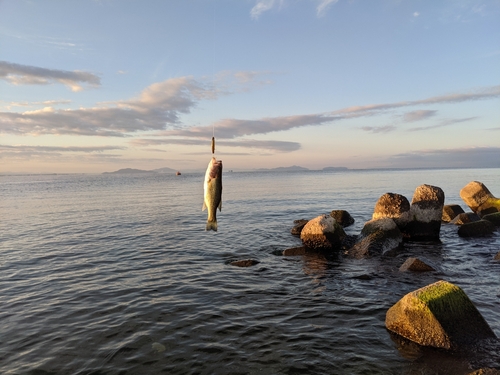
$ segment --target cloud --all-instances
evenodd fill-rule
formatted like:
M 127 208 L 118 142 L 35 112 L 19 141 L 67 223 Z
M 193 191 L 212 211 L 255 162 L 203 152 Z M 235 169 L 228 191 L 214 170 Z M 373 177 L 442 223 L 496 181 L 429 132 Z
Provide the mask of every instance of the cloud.
M 276 7 L 283 7 L 285 3 L 285 0 L 257 0 L 255 5 L 250 12 L 251 18 L 257 20 L 261 14 L 270 10 Z M 339 0 L 315 0 L 318 4 L 316 8 L 316 12 L 318 17 L 324 16 L 329 7 L 333 4 L 337 3 Z
M 378 115 L 390 110 L 413 106 L 435 104 L 451 104 L 469 101 L 490 99 L 500 97 L 500 86 L 493 86 L 471 93 L 460 93 L 437 96 L 419 100 L 349 107 L 325 113 L 264 118 L 255 120 L 231 119 L 224 119 L 207 126 L 198 126 L 185 129 L 174 129 L 161 132 L 157 135 L 166 136 L 204 138 L 211 137 L 214 127 L 218 138 L 230 139 L 245 136 L 283 131 L 306 126 L 314 126 L 328 124 L 337 121 L 361 117 L 373 116 Z M 415 119 L 424 115 L 431 116 L 432 111 L 422 112 L 414 111 L 410 117 Z M 378 132 L 394 130 L 390 126 L 380 128 Z M 366 126 L 364 130 L 375 132 L 376 128 Z
M 100 79 L 97 75 L 83 71 L 70 71 L 49 69 L 0 61 L 0 78 L 15 85 L 44 85 L 58 83 L 62 84 L 68 87 L 73 91 L 80 91 L 84 89 L 84 85 L 92 87 L 96 87 L 100 86 Z
M 408 112 L 403 115 L 403 118 L 405 122 L 413 122 L 422 120 L 435 116 L 437 112 L 437 110 L 418 110 L 414 111 Z
M 396 128 L 396 127 L 392 125 L 389 125 L 385 126 L 381 126 L 377 127 L 367 126 L 361 127 L 362 130 L 374 133 L 387 133 L 395 130 Z
M 263 13 L 271 9 L 277 5 L 282 5 L 284 1 L 285 0 L 258 0 L 255 6 L 251 9 L 250 13 L 252 18 L 254 19 L 258 19 L 262 13 Z
M 216 145 L 226 147 L 238 147 L 260 149 L 277 152 L 291 152 L 299 150 L 301 146 L 300 143 L 285 141 L 263 140 L 242 139 L 235 141 L 217 141 Z M 208 149 L 209 143 L 206 139 L 167 138 L 157 138 L 153 139 L 135 139 L 130 141 L 130 145 L 138 147 L 166 145 L 187 145 L 194 146 L 192 145 L 207 146 Z
M 0 144 L 0 159 L 4 158 L 22 160 L 27 160 L 35 157 L 52 158 L 59 157 L 64 154 L 72 154 L 76 153 L 81 154 L 88 154 L 103 153 L 107 151 L 121 150 L 125 147 L 111 146 L 67 146 L 63 147 L 57 146 L 40 146 L 18 145 L 4 145 Z M 109 157 L 112 157 L 112 154 L 105 154 Z M 114 155 L 114 157 L 118 157 L 118 155 Z
M 328 8 L 333 4 L 337 3 L 339 1 L 337 0 L 320 0 L 320 2 L 318 6 L 317 7 L 317 16 L 320 17 L 324 16 L 325 15 Z
M 60 100 L 48 100 L 44 101 L 28 102 L 27 101 L 21 102 L 10 102 L 3 106 L 5 109 L 9 110 L 13 107 L 25 107 L 42 106 L 46 107 L 47 106 L 53 106 L 63 104 L 68 104 L 72 102 L 73 101 L 69 100 L 62 99 Z
M 479 118 L 479 117 L 475 116 L 477 117 L 472 117 L 456 119 L 450 119 L 444 120 L 440 123 L 435 125 L 420 127 L 416 127 L 408 129 L 408 131 L 418 131 L 427 130 L 444 127 L 459 123 L 470 121 Z
M 420 13 L 418 12 L 414 12 L 413 15 L 415 17 L 419 17 L 420 15 Z
M 209 100 L 247 88 L 252 84 L 252 79 L 258 80 L 261 75 L 256 72 L 239 72 L 231 74 L 226 72 L 213 83 L 209 83 L 204 79 L 196 80 L 192 77 L 179 77 L 152 84 L 144 89 L 137 97 L 127 100 L 103 103 L 96 107 L 75 109 L 57 110 L 50 106 L 35 111 L 17 112 L 0 112 L 0 134 L 33 135 L 53 134 L 62 135 L 88 135 L 123 137 L 139 131 L 163 130 L 169 127 L 181 126 L 180 115 L 189 113 L 202 100 Z
M 405 168 L 496 168 L 500 168 L 500 147 L 474 147 L 470 148 L 447 149 L 427 150 L 422 150 L 399 154 L 393 156 L 386 160 L 386 166 L 396 168 L 404 167 Z

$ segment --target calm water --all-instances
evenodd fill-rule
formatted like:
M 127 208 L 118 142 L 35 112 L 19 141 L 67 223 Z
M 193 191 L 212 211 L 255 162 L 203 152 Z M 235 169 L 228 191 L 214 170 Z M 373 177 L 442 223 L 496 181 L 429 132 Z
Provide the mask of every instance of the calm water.
M 347 209 L 357 222 L 346 231 L 356 235 L 370 218 L 377 199 L 386 192 L 401 193 L 410 200 L 416 187 L 425 183 L 441 187 L 446 193 L 446 204 L 457 203 L 466 209 L 458 193 L 470 180 L 482 181 L 496 196 L 500 196 L 500 169 L 464 170 L 312 172 L 300 173 L 225 173 L 223 201 L 218 233 L 205 232 L 206 211 L 202 212 L 202 174 L 134 176 L 121 175 L 0 176 L 0 374 L 408 374 L 463 374 L 481 366 L 500 367 L 500 345 L 494 341 L 466 352 L 453 354 L 423 349 L 391 337 L 384 327 L 385 311 L 407 293 L 442 278 L 463 287 L 495 332 L 500 337 L 500 263 L 491 260 L 500 249 L 500 232 L 489 238 L 460 239 L 454 225 L 442 225 L 441 243 L 410 243 L 395 257 L 358 260 L 323 256 L 285 257 L 277 255 L 281 250 L 298 245 L 301 241 L 289 234 L 294 219 L 311 218 L 334 209 Z M 419 274 L 399 273 L 398 268 L 409 255 L 424 255 L 440 267 L 440 272 Z M 228 262 L 247 258 L 258 259 L 260 264 L 247 268 L 232 267 Z

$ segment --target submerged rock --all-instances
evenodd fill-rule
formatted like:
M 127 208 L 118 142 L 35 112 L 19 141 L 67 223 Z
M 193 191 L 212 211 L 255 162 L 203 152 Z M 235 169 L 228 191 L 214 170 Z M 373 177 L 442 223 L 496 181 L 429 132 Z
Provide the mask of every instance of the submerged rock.
M 444 205 L 442 215 L 442 221 L 445 222 L 450 222 L 455 219 L 458 215 L 464 213 L 464 211 L 460 205 L 456 204 L 451 204 L 453 205 Z
M 374 208 L 374 212 L 372 216 L 373 220 L 385 218 L 389 218 L 393 219 L 396 224 L 400 229 L 406 227 L 411 218 L 410 213 L 410 204 L 408 200 L 405 196 L 399 194 L 393 193 L 386 193 L 379 198 Z
M 472 181 L 460 190 L 460 196 L 473 212 L 477 213 L 481 217 L 487 214 L 496 212 L 500 212 L 500 199 L 494 197 L 488 189 L 483 183 L 476 181 Z
M 308 220 L 302 219 L 298 219 L 300 220 L 294 220 L 294 226 L 291 230 L 291 234 L 293 235 L 300 236 L 302 230 L 305 225 L 307 224 Z
M 330 216 L 334 218 L 336 221 L 338 223 L 344 228 L 354 224 L 355 221 L 349 213 L 348 211 L 342 210 L 335 210 L 331 211 Z
M 498 212 L 489 214 L 483 216 L 483 219 L 489 221 L 495 225 L 496 226 L 500 226 L 500 212 Z
M 316 250 L 333 250 L 340 249 L 343 240 L 346 235 L 342 227 L 329 215 L 320 215 L 307 223 L 302 230 L 300 237 L 305 247 Z
M 403 236 L 393 219 L 387 218 L 380 219 L 377 219 L 366 222 L 355 244 L 344 253 L 347 255 L 358 259 L 375 255 L 385 254 L 398 248 L 403 243 Z
M 500 251 L 495 255 L 494 260 L 500 260 Z
M 282 254 L 284 256 L 296 256 L 305 255 L 307 251 L 307 249 L 303 246 L 299 247 L 297 247 L 285 249 Z
M 416 241 L 439 240 L 442 215 L 445 197 L 443 190 L 441 188 L 425 184 L 417 187 L 414 194 L 410 208 L 410 214 L 412 219 L 403 230 L 403 233 L 406 238 Z
M 478 221 L 481 219 L 478 215 L 472 212 L 467 212 L 469 213 L 462 213 L 456 216 L 451 222 L 451 224 L 459 225 L 463 225 L 464 224 Z
M 244 259 L 242 260 L 232 261 L 230 264 L 230 265 L 240 267 L 249 267 L 261 263 L 257 260 L 251 259 Z
M 439 281 L 412 292 L 406 295 L 387 311 L 385 322 L 387 329 L 422 346 L 428 346 L 445 349 L 452 349 L 462 345 L 471 344 L 479 340 L 496 337 L 490 327 L 462 289 L 457 286 L 445 281 Z
M 460 226 L 458 230 L 458 235 L 461 237 L 481 237 L 491 235 L 495 230 L 495 226 L 489 221 L 480 219 L 482 220 L 474 222 L 466 223 Z
M 436 269 L 427 263 L 430 263 L 414 257 L 410 257 L 405 261 L 399 269 L 401 272 L 410 271 L 421 272 L 436 271 Z

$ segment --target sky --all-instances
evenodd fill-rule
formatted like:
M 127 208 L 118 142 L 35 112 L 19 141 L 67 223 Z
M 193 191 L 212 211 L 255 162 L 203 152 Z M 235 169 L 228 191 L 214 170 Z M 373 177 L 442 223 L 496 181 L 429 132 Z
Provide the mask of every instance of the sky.
M 211 136 L 216 136 L 216 158 L 222 160 L 225 170 L 243 170 L 297 165 L 312 169 L 328 167 L 369 168 L 500 167 L 500 0 L 117 0 L 0 0 L 0 173 L 98 173 L 126 168 L 151 169 L 166 167 L 182 171 L 205 170 L 211 158 Z

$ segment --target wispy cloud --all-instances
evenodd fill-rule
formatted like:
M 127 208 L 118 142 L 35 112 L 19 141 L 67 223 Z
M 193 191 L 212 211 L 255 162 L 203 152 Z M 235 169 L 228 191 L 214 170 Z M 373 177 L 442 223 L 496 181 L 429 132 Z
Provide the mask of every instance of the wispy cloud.
M 444 120 L 437 124 L 428 126 L 418 127 L 414 127 L 407 130 L 409 131 L 418 131 L 434 129 L 438 128 L 445 127 L 459 123 L 466 122 L 476 119 L 480 117 L 475 116 L 477 117 L 473 117 L 454 119 L 448 119 Z
M 64 104 L 70 104 L 71 100 L 62 99 L 60 100 L 52 100 L 40 101 L 30 102 L 26 101 L 20 102 L 7 102 L 5 105 L 1 106 L 5 109 L 10 110 L 11 108 L 20 107 L 37 107 L 42 106 L 47 107 L 59 105 Z
M 317 7 L 317 16 L 320 17 L 324 16 L 326 13 L 326 12 L 330 6 L 338 2 L 338 0 L 320 0 L 319 3 L 319 5 Z
M 386 160 L 386 167 L 392 167 L 418 168 L 435 167 L 478 168 L 490 167 L 495 168 L 500 167 L 500 147 L 474 147 L 470 148 L 445 149 L 429 150 L 422 150 L 399 154 L 393 156 Z
M 39 110 L 20 112 L 0 112 L 0 133 L 6 134 L 31 135 L 56 134 L 123 137 L 139 131 L 163 130 L 169 127 L 180 126 L 180 115 L 189 113 L 202 100 L 209 100 L 238 91 L 248 89 L 252 84 L 252 80 L 260 80 L 261 75 L 256 72 L 237 72 L 232 75 L 226 72 L 215 81 L 210 82 L 205 79 L 196 80 L 192 77 L 184 77 L 174 78 L 153 84 L 144 89 L 137 97 L 126 100 L 104 103 L 96 107 L 62 110 L 57 110 L 50 106 Z
M 4 158 L 22 160 L 43 156 L 47 158 L 51 158 L 60 156 L 64 154 L 93 154 L 98 153 L 100 154 L 109 151 L 123 150 L 125 147 L 113 146 L 69 146 L 65 147 L 55 146 L 42 146 L 20 145 L 4 145 L 0 144 L 0 159 Z M 108 154 L 106 155 L 110 156 L 112 155 Z M 118 155 L 114 155 L 115 158 Z
M 396 127 L 392 125 L 389 125 L 385 126 L 380 126 L 376 127 L 368 126 L 361 127 L 361 129 L 368 132 L 377 133 L 387 133 L 396 130 Z
M 403 115 L 403 120 L 406 122 L 413 122 L 422 120 L 435 116 L 437 112 L 437 110 L 418 110 L 414 111 L 408 112 Z
M 255 120 L 233 119 L 226 119 L 218 121 L 211 125 L 191 127 L 187 129 L 175 129 L 159 132 L 158 135 L 173 137 L 185 137 L 204 138 L 211 137 L 214 126 L 216 130 L 218 138 L 230 139 L 245 136 L 283 131 L 306 126 L 317 126 L 348 119 L 379 115 L 391 110 L 407 107 L 434 104 L 450 104 L 470 101 L 490 99 L 500 97 L 500 86 L 494 86 L 470 93 L 460 93 L 437 96 L 419 100 L 390 103 L 348 107 L 330 112 L 313 114 L 285 116 L 259 119 Z M 365 127 L 365 131 L 380 132 L 395 130 L 390 126 L 377 128 L 373 127 Z M 414 111 L 410 118 L 426 117 L 432 116 L 432 111 L 422 112 Z
M 0 78 L 15 85 L 44 85 L 57 83 L 62 84 L 68 87 L 73 91 L 82 91 L 86 86 L 95 87 L 100 86 L 100 78 L 96 75 L 92 73 L 83 71 L 72 71 L 49 69 L 39 67 L 17 64 L 4 61 L 0 61 Z
M 277 152 L 290 152 L 299 150 L 301 146 L 300 143 L 284 141 L 264 140 L 241 139 L 234 141 L 218 141 L 217 145 L 228 147 L 240 147 L 245 148 L 260 149 Z M 139 147 L 165 145 L 172 145 L 207 146 L 207 139 L 201 139 L 171 138 L 155 138 L 153 139 L 135 139 L 130 141 L 131 146 Z
M 284 6 L 286 0 L 257 0 L 256 3 L 250 12 L 251 18 L 256 20 L 265 12 L 277 7 L 280 8 Z M 324 16 L 329 8 L 334 4 L 338 2 L 338 0 L 314 0 L 318 4 L 316 7 L 316 12 L 318 17 Z
M 262 13 L 268 11 L 274 7 L 280 5 L 284 4 L 284 0 L 257 0 L 255 6 L 251 9 L 250 13 L 252 18 L 254 19 L 258 19 Z

